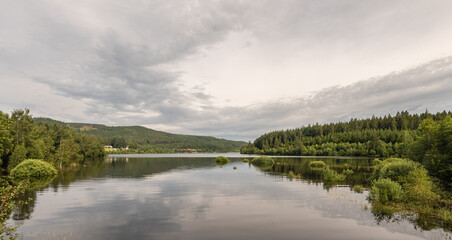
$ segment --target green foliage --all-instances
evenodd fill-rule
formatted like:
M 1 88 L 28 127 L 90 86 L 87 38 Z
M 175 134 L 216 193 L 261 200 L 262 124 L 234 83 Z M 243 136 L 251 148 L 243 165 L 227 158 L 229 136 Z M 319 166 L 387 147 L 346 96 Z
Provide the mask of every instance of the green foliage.
M 9 159 L 8 169 L 10 170 L 17 166 L 18 165 L 27 158 L 27 151 L 24 145 L 20 144 L 22 145 L 16 145 L 16 146 L 13 151 L 12 154 Z
M 421 167 L 416 163 L 407 159 L 394 158 L 390 158 L 380 162 L 375 168 L 374 172 L 372 177 L 373 179 L 388 178 L 401 184 L 406 183 L 406 178 L 412 170 Z
M 260 150 L 254 146 L 255 145 L 250 142 L 247 143 L 247 144 L 243 146 L 240 150 L 240 153 L 245 154 L 253 154 L 258 152 Z
M 246 158 L 241 161 L 245 163 L 251 162 L 250 161 L 250 160 Z
M 405 200 L 413 202 L 417 202 L 417 204 L 433 204 L 437 203 L 440 198 L 440 196 L 433 191 L 434 185 L 429 176 L 427 170 L 422 167 L 417 167 L 409 173 L 406 179 L 406 183 L 404 184 L 405 194 Z
M 382 161 L 380 159 L 376 158 L 372 161 L 372 163 L 374 166 L 379 165 Z
M 0 111 L 0 167 L 2 164 L 5 157 L 10 153 L 12 146 L 12 137 L 10 133 L 10 120 L 8 115 L 3 113 L 4 112 Z
M 343 175 L 347 176 L 352 174 L 355 172 L 351 169 L 344 169 L 342 172 Z
M 235 166 L 232 168 L 235 170 L 238 168 Z
M 397 158 L 391 158 L 380 162 L 375 168 L 372 177 L 374 180 L 389 179 L 401 185 L 405 193 L 404 198 L 405 201 L 415 201 L 418 203 L 436 202 L 439 198 L 437 194 L 433 192 L 434 185 L 428 174 L 427 170 L 420 164 L 410 160 Z
M 273 159 L 267 156 L 260 156 L 255 158 L 251 161 L 252 165 L 253 165 L 257 167 L 272 167 L 274 164 L 275 163 Z
M 132 153 L 163 153 L 176 152 L 180 149 L 196 149 L 201 152 L 234 152 L 239 151 L 241 147 L 245 145 L 245 142 L 228 140 L 205 136 L 184 135 L 167 133 L 139 126 L 124 126 L 112 127 L 98 124 L 76 123 L 65 123 L 46 118 L 35 118 L 35 123 L 50 124 L 55 124 L 62 127 L 68 127 L 79 132 L 96 137 L 100 137 L 105 145 L 112 145 L 121 148 L 129 146 L 128 152 Z
M 222 156 L 219 156 L 215 158 L 217 159 L 215 160 L 217 164 L 224 165 L 225 165 L 231 161 L 226 157 Z
M 353 187 L 353 191 L 359 193 L 363 193 L 364 189 L 365 188 L 361 185 L 354 185 Z
M 309 167 L 314 168 L 325 168 L 326 166 L 326 164 L 322 161 L 312 161 L 309 163 Z
M 115 148 L 123 148 L 127 147 L 127 145 L 126 140 L 122 137 L 113 137 L 111 141 L 110 145 Z
M 331 169 L 327 167 L 322 171 L 323 178 L 325 182 L 340 182 L 345 181 L 346 177 L 345 175 L 341 174 L 338 173 Z
M 395 182 L 388 178 L 381 178 L 383 179 L 378 179 L 373 181 L 371 191 L 369 197 L 373 202 L 385 204 L 389 202 L 399 202 L 402 200 L 403 196 L 403 192 L 402 187 L 399 183 Z
M 374 170 L 371 192 L 369 198 L 376 203 L 394 207 L 394 211 L 404 209 L 414 211 L 421 215 L 425 215 L 440 219 L 448 224 L 452 224 L 452 214 L 451 209 L 452 205 L 449 195 L 439 191 L 433 182 L 426 169 L 420 164 L 407 159 L 387 159 L 379 163 Z
M 32 142 L 32 135 L 31 135 L 34 126 L 32 117 L 29 113 L 29 109 L 25 109 L 23 110 L 14 110 L 11 115 L 11 122 L 10 131 L 13 138 L 13 141 L 16 146 L 19 145 L 23 145 L 27 147 L 31 146 Z
M 450 190 L 452 189 L 452 117 L 446 116 L 445 118 L 439 121 L 435 121 L 431 119 L 427 119 L 423 121 L 419 128 L 420 135 L 410 149 L 410 157 L 416 161 L 422 163 L 431 175 L 439 179 L 444 187 Z
M 35 125 L 28 109 L 23 110 L 17 110 L 13 111 L 10 117 L 0 111 L 0 166 L 10 171 L 26 159 L 42 159 L 56 166 L 63 167 L 80 164 L 86 164 L 96 158 L 103 157 L 105 154 L 102 144 L 102 140 L 95 137 L 89 136 L 73 130 L 63 125 L 43 125 L 41 124 Z
M 394 116 L 374 117 L 362 120 L 352 119 L 348 122 L 310 125 L 295 129 L 267 133 L 256 139 L 253 144 L 249 143 L 242 148 L 241 152 L 251 154 L 286 155 L 329 156 L 374 156 L 387 157 L 391 156 L 398 157 L 407 157 L 410 152 L 410 148 L 418 134 L 416 130 L 424 119 L 433 118 L 436 122 L 447 118 L 447 116 L 452 116 L 451 112 L 447 112 L 438 113 L 434 115 L 427 112 L 419 115 L 406 112 L 401 112 Z M 448 129 L 449 125 L 445 125 L 442 129 Z
M 25 203 L 18 200 L 18 196 L 24 193 L 28 184 L 24 181 L 15 186 L 7 184 L 0 187 L 0 197 L 1 195 L 0 204 L 0 239 L 18 239 L 19 235 L 16 232 L 16 227 L 10 226 L 6 223 L 10 214 L 21 205 Z
M 31 180 L 47 179 L 55 176 L 58 172 L 52 165 L 48 163 L 41 160 L 35 159 L 29 159 L 24 161 L 11 170 L 10 174 L 13 179 L 20 180 L 26 179 Z
M 294 175 L 293 171 L 289 171 L 289 174 L 288 172 L 287 177 L 291 179 L 295 178 L 295 173 Z
M 55 166 L 59 166 L 59 168 L 67 167 L 72 163 L 78 162 L 80 160 L 81 156 L 79 153 L 80 149 L 79 150 L 79 146 L 75 141 L 75 140 L 70 137 L 69 137 L 65 139 L 61 139 L 59 147 L 55 154 L 55 160 L 54 164 Z
M 282 174 L 288 177 L 286 178 L 288 178 L 292 181 L 294 179 L 299 179 L 303 178 L 301 176 L 301 174 L 297 173 L 299 174 L 296 174 L 292 171 L 290 171 L 286 174 Z

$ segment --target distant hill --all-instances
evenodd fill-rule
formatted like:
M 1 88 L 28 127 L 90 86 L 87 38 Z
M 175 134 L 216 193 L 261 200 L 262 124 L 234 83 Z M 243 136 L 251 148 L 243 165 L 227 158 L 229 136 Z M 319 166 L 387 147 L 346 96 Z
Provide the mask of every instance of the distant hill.
M 87 134 L 101 137 L 106 145 L 117 145 L 117 147 L 125 147 L 126 145 L 136 149 L 140 152 L 174 152 L 183 149 L 195 149 L 204 152 L 228 152 L 232 151 L 237 152 L 247 143 L 240 141 L 235 141 L 206 136 L 185 135 L 169 133 L 155 130 L 140 126 L 108 126 L 100 124 L 78 123 L 67 123 L 47 118 L 39 118 L 34 118 L 35 124 L 62 125 Z

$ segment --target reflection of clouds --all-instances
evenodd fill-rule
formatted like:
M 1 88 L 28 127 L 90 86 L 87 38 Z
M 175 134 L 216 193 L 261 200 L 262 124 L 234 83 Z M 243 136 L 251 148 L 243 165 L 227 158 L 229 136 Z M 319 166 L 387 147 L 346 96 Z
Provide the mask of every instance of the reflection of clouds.
M 364 200 L 364 195 L 351 192 L 345 188 L 333 188 L 328 192 L 323 189 L 322 185 L 309 184 L 304 181 L 292 181 L 276 176 L 270 176 L 251 167 L 247 163 L 233 162 L 239 167 L 236 171 L 231 167 L 218 168 L 214 165 L 208 168 L 173 170 L 138 179 L 120 178 L 105 178 L 74 182 L 67 191 L 52 192 L 46 191 L 38 197 L 36 209 L 31 220 L 18 230 L 26 232 L 37 232 L 45 228 L 54 232 L 72 232 L 74 239 L 209 239 L 281 239 L 330 239 L 333 232 L 336 239 L 370 239 L 374 237 L 380 239 L 420 239 L 430 234 L 417 231 L 408 223 L 375 225 L 373 217 L 369 211 L 363 211 L 359 205 L 350 203 L 349 199 L 338 199 L 337 195 Z

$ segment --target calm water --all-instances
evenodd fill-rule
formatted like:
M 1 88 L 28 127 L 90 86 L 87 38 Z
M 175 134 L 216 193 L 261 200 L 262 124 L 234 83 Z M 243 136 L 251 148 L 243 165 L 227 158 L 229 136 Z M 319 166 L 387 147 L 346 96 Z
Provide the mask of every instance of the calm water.
M 214 155 L 158 155 L 151 158 L 144 158 L 140 156 L 109 158 L 90 167 L 65 172 L 49 186 L 41 190 L 28 193 L 33 200 L 30 204 L 14 214 L 10 223 L 21 225 L 19 231 L 25 239 L 249 239 L 439 239 L 449 239 L 451 234 L 428 224 L 422 228 L 435 228 L 431 230 L 422 230 L 419 225 L 401 217 L 384 215 L 374 212 L 366 199 L 367 193 L 355 193 L 350 188 L 355 184 L 366 185 L 371 170 L 369 159 L 322 159 L 332 168 L 338 171 L 345 168 L 353 169 L 354 174 L 348 177 L 345 185 L 322 184 L 319 172 L 306 166 L 313 159 L 289 158 L 278 158 L 274 168 L 263 171 L 243 162 L 239 155 L 231 155 L 231 164 L 220 167 L 215 164 Z M 290 179 L 282 175 L 291 171 L 301 175 L 302 179 Z

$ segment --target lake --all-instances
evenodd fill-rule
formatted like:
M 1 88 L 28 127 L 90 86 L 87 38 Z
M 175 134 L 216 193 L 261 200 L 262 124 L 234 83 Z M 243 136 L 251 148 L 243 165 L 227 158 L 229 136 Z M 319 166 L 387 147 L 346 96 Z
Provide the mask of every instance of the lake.
M 270 169 L 262 170 L 242 161 L 246 156 L 238 154 L 223 154 L 232 160 L 228 165 L 218 166 L 215 161 L 216 154 L 150 154 L 146 155 L 112 155 L 88 167 L 64 171 L 48 186 L 36 191 L 31 191 L 26 195 L 32 199 L 29 204 L 13 214 L 9 223 L 20 225 L 18 231 L 24 239 L 226 239 L 371 239 L 451 239 L 451 234 L 432 223 L 426 222 L 414 217 L 386 214 L 372 209 L 372 205 L 366 199 L 368 192 L 368 179 L 372 171 L 370 159 L 346 158 L 321 158 L 332 169 L 339 172 L 348 169 L 354 170 L 341 185 L 322 183 L 321 170 L 309 168 L 308 163 L 316 158 L 275 158 L 276 164 Z M 353 192 L 353 185 L 364 185 L 364 193 Z M 289 171 L 300 177 L 288 177 Z

